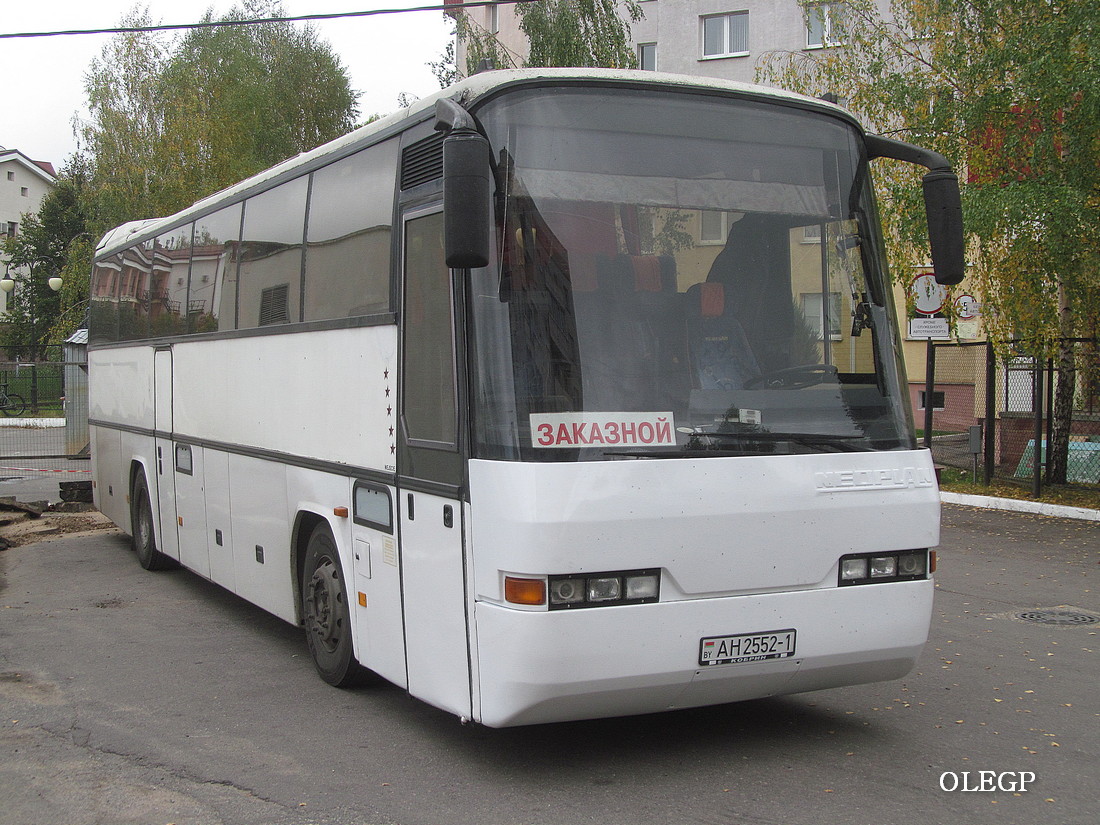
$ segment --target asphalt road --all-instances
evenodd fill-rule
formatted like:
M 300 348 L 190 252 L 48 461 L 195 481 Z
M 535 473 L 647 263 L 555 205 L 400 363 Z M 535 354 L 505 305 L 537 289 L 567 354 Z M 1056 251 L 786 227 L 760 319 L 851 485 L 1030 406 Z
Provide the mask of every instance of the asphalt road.
M 4 825 L 208 825 L 353 825 L 653 823 L 921 823 L 951 825 L 1096 822 L 1100 784 L 1098 625 L 1054 626 L 1014 618 L 1019 612 L 1067 606 L 1083 617 L 1099 616 L 1100 524 L 947 506 L 931 639 L 916 670 L 905 680 L 692 711 L 613 720 L 500 730 L 466 726 L 386 685 L 338 692 L 315 677 L 301 633 L 187 572 L 147 573 L 139 568 L 123 537 L 112 534 L 59 540 L 0 552 L 0 822 Z

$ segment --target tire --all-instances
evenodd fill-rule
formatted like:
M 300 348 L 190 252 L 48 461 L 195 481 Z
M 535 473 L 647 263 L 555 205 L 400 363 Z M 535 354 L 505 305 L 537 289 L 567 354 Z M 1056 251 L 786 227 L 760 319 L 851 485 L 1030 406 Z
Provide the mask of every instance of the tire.
M 302 582 L 302 611 L 308 646 L 317 672 L 324 681 L 336 687 L 349 687 L 362 683 L 368 673 L 354 658 L 348 594 L 334 538 L 328 524 L 322 521 L 313 529 L 306 548 Z
M 170 569 L 176 566 L 175 560 L 160 552 L 156 546 L 152 509 L 147 484 L 143 473 L 139 473 L 135 480 L 131 496 L 131 543 L 139 562 L 144 569 L 152 571 Z
M 25 400 L 20 396 L 16 394 L 8 394 L 6 403 L 0 406 L 0 411 L 7 416 L 20 416 L 25 412 L 26 406 Z

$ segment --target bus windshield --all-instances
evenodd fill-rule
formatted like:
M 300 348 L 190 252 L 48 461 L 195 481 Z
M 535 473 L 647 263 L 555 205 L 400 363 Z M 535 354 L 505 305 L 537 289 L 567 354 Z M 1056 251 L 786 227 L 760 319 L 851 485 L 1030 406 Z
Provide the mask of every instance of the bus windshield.
M 525 88 L 494 99 L 477 111 L 492 147 L 498 183 L 496 254 L 489 267 L 472 272 L 469 290 L 473 454 L 478 457 L 541 461 L 779 454 L 912 449 L 913 437 L 875 212 L 859 131 L 839 117 L 773 102 L 669 91 L 659 94 L 587 86 L 570 89 Z

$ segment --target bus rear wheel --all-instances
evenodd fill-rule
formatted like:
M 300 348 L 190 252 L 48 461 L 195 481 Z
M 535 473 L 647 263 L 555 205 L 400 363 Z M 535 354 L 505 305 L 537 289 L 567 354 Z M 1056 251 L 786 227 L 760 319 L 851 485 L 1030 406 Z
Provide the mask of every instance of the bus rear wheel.
M 161 552 L 156 548 L 153 514 L 147 483 L 143 474 L 139 473 L 134 481 L 131 497 L 131 543 L 139 562 L 144 569 L 152 571 L 169 569 L 175 566 L 174 560 Z
M 336 687 L 350 687 L 363 681 L 366 672 L 354 657 L 348 596 L 334 538 L 328 525 L 322 521 L 313 529 L 306 547 L 302 594 L 303 614 L 308 646 L 316 669 L 323 680 Z

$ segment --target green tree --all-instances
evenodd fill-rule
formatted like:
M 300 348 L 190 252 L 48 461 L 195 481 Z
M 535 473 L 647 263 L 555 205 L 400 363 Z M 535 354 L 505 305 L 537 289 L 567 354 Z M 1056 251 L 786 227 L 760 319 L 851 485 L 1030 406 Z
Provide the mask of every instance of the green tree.
M 170 43 L 165 34 L 153 32 L 128 32 L 114 35 L 91 63 L 84 77 L 89 119 L 76 122 L 76 129 L 82 143 L 77 162 L 89 170 L 94 180 L 94 202 L 91 206 L 92 220 L 102 229 L 137 217 L 150 217 L 161 213 L 163 199 L 160 193 L 159 161 L 156 154 L 163 129 L 163 99 L 160 77 L 166 62 Z M 136 28 L 153 24 L 147 12 L 134 11 L 120 20 L 120 26 Z
M 162 78 L 166 118 L 160 154 L 172 163 L 170 177 L 178 190 L 177 203 L 182 205 L 275 164 L 349 132 L 355 127 L 359 107 L 346 69 L 328 44 L 320 41 L 314 29 L 281 21 L 252 25 L 195 29 L 189 32 L 173 51 Z M 242 7 L 232 9 L 222 20 L 260 19 L 282 15 L 281 4 L 267 0 L 247 0 Z M 203 20 L 213 20 L 210 11 Z
M 441 88 L 445 88 L 455 82 L 461 77 L 458 70 L 455 49 L 455 36 L 458 28 L 452 26 L 451 35 L 443 52 L 438 61 L 431 61 L 427 64 L 439 83 Z
M 493 34 L 474 23 L 467 14 L 459 13 L 456 20 L 459 35 L 464 41 L 467 49 L 466 64 L 467 73 L 473 73 L 485 59 L 497 67 L 589 67 L 632 68 L 636 66 L 636 56 L 631 45 L 628 24 L 620 13 L 620 8 L 631 23 L 642 19 L 643 14 L 637 0 L 542 0 L 542 2 L 521 3 L 514 7 L 520 22 L 520 28 L 529 39 L 528 57 L 523 58 L 508 51 Z
M 970 278 L 983 299 L 983 321 L 993 341 L 1017 340 L 1035 358 L 1056 357 L 1061 367 L 1048 472 L 1053 481 L 1065 481 L 1069 428 L 1075 384 L 1074 359 L 1065 339 L 1082 334 L 1095 335 L 1100 327 L 1100 83 L 1100 0 L 1053 0 L 1008 4 L 995 0 L 891 0 L 889 17 L 882 17 L 874 0 L 851 0 L 828 7 L 804 0 L 807 17 L 831 14 L 833 49 L 770 54 L 759 72 L 762 79 L 805 93 L 835 92 L 875 130 L 937 149 L 967 172 L 963 211 L 970 237 Z M 911 176 L 889 169 L 880 186 L 895 241 L 895 264 L 923 263 L 922 221 Z
M 321 42 L 312 28 L 273 22 L 260 24 L 193 29 L 177 40 L 157 32 L 128 32 L 114 36 L 85 76 L 90 118 L 79 125 L 97 224 L 105 227 L 133 219 L 167 214 L 278 162 L 352 130 L 359 110 L 346 69 L 328 44 Z M 220 19 L 230 21 L 276 17 L 282 14 L 281 4 L 271 0 L 248 0 Z M 132 12 L 122 23 L 129 27 L 152 25 L 147 13 Z M 203 21 L 214 22 L 211 11 Z
M 4 241 L 4 252 L 11 270 L 22 270 L 16 278 L 16 287 L 9 296 L 8 309 L 0 335 L 0 339 L 10 355 L 25 358 L 42 358 L 44 345 L 57 342 L 51 333 L 63 311 L 63 296 L 49 287 L 49 279 L 56 277 L 66 278 L 70 273 L 67 269 L 74 241 L 87 243 L 87 217 L 83 194 L 83 179 L 79 176 L 68 176 L 63 172 L 56 185 L 44 198 L 38 212 L 24 217 L 19 234 Z M 69 333 L 78 327 L 81 309 L 86 300 L 87 278 L 86 273 L 71 286 L 63 280 L 63 288 L 82 289 L 75 311 L 67 329 Z

